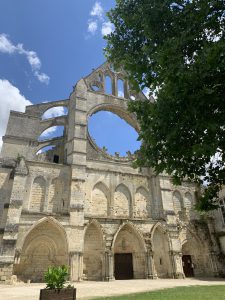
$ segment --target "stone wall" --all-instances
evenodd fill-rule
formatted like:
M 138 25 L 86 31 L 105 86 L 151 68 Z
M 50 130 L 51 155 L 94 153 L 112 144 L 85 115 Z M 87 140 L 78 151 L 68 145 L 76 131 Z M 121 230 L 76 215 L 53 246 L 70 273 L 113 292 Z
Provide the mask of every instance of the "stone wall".
M 11 112 L 2 150 L 3 160 L 12 159 L 15 165 L 6 168 L 0 163 L 0 265 L 0 280 L 10 280 L 12 274 L 16 274 L 20 280 L 42 281 L 44 273 L 49 265 L 69 264 L 70 268 L 70 279 L 74 281 L 79 280 L 114 280 L 115 268 L 120 269 L 115 259 L 116 255 L 127 255 L 133 259 L 129 263 L 133 278 L 184 277 L 181 255 L 188 255 L 192 257 L 196 275 L 217 275 L 222 272 L 224 264 L 218 260 L 224 250 L 224 226 L 219 211 L 204 220 L 193 209 L 195 202 L 195 187 L 185 181 L 179 188 L 173 185 L 169 176 L 165 174 L 155 175 L 150 168 L 132 168 L 133 156 L 129 151 L 127 157 L 121 157 L 118 153 L 114 156 L 107 154 L 105 150 L 98 147 L 88 134 L 88 118 L 97 111 L 104 110 L 115 113 L 138 131 L 139 125 L 134 115 L 126 111 L 131 97 L 147 100 L 142 93 L 136 94 L 129 87 L 124 70 L 116 72 L 106 63 L 78 82 L 70 96 L 70 100 L 52 102 L 29 106 L 25 113 Z M 63 138 L 40 141 L 39 137 L 42 132 L 54 125 L 64 126 Z M 62 116 L 42 121 L 42 115 L 47 109 L 58 106 L 68 107 L 68 116 Z M 105 76 L 110 76 L 112 83 L 112 96 L 105 92 Z M 43 146 L 55 146 L 56 152 L 50 150 L 44 155 L 35 155 Z M 118 97 L 118 79 L 124 79 L 124 97 Z M 52 159 L 53 152 L 61 156 L 57 164 Z M 50 157 L 49 161 L 37 159 Z M 98 86 L 97 92 L 92 86 Z

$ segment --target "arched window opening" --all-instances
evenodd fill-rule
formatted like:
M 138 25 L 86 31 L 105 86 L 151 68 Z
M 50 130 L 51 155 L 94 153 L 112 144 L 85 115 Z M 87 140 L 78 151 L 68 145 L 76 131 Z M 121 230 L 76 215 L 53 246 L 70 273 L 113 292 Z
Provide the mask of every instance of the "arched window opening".
M 56 147 L 52 145 L 48 146 L 46 146 L 37 151 L 36 155 L 47 153 L 49 151 L 54 149 Z
M 117 83 L 118 93 L 118 97 L 120 97 L 124 98 L 124 81 L 120 79 L 118 79 Z
M 112 95 L 112 81 L 111 77 L 107 75 L 106 77 L 105 75 L 105 93 L 108 94 Z
M 58 143 L 60 144 L 53 146 L 53 145 L 42 147 L 36 154 L 36 160 L 40 161 L 44 161 L 56 163 L 62 163 L 64 162 L 63 151 L 64 147 L 63 143 Z
M 57 107 L 53 107 L 44 112 L 44 114 L 42 116 L 42 120 L 44 120 L 57 117 L 62 116 L 64 116 L 68 114 L 68 110 L 67 107 L 61 106 L 55 106 Z
M 115 152 L 119 153 L 119 156 L 127 156 L 129 151 L 133 153 L 140 148 L 141 142 L 137 141 L 138 135 L 135 129 L 131 126 L 124 120 L 115 114 L 111 112 L 107 111 L 99 111 L 91 116 L 89 119 L 88 126 L 89 132 L 92 138 L 98 146 L 108 153 L 108 154 L 115 155 Z
M 47 140 L 56 138 L 61 137 L 64 135 L 64 126 L 54 126 L 50 127 L 44 131 L 42 133 L 39 137 L 38 140 L 39 141 Z

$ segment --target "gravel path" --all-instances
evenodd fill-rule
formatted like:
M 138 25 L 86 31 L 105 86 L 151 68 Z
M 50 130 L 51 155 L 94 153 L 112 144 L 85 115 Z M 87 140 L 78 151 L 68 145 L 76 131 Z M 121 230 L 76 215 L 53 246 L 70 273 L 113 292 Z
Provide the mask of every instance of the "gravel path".
M 177 287 L 181 286 L 202 285 L 225 285 L 225 279 L 214 279 L 209 278 L 199 279 L 194 278 L 190 279 L 168 279 L 146 280 L 119 280 L 111 282 L 103 282 L 85 281 L 77 283 L 74 283 L 74 285 L 77 289 L 77 299 L 92 299 L 93 297 L 108 296 L 126 294 L 148 291 L 167 288 Z M 46 285 L 42 284 L 18 284 L 16 285 L 0 285 L 0 300 L 39 300 L 39 294 L 40 288 L 42 288 Z

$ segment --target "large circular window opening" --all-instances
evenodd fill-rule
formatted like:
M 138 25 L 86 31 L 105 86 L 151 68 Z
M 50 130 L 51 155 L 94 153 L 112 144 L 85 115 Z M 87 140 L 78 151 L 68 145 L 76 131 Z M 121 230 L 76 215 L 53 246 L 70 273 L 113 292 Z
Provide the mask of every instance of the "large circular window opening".
M 138 134 L 135 129 L 131 126 L 124 120 L 115 114 L 111 112 L 107 111 L 100 111 L 90 116 L 88 124 L 89 133 L 91 137 L 95 144 L 105 152 L 110 155 L 123 157 L 128 156 L 133 153 L 140 148 L 140 143 L 138 140 L 137 142 Z

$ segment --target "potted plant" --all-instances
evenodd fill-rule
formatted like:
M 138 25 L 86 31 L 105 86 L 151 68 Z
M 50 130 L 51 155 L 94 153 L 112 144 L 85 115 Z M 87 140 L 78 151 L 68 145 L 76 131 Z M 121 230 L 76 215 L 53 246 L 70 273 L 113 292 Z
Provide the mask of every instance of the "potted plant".
M 41 289 L 40 294 L 40 300 L 61 300 L 65 299 L 70 300 L 75 300 L 76 298 L 76 289 L 72 286 L 71 285 L 65 286 L 66 280 L 68 276 L 68 269 L 64 264 L 63 266 L 55 267 L 49 267 L 47 271 L 44 275 L 44 279 L 46 283 L 46 287 L 45 289 Z

